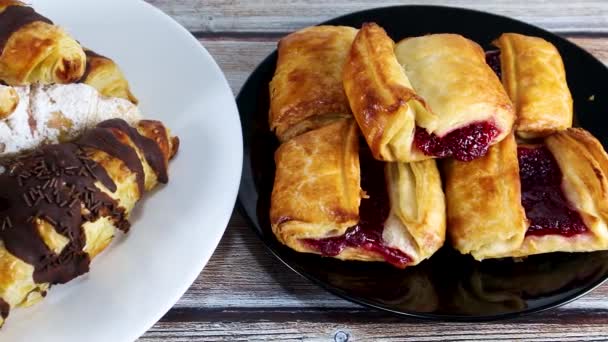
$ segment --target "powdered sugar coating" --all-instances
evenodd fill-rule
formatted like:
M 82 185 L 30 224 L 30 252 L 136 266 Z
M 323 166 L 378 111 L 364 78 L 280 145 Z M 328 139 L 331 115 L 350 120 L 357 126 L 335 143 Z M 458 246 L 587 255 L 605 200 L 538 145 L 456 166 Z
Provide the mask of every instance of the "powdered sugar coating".
M 38 85 L 14 87 L 19 97 L 19 104 L 13 113 L 5 119 L 0 121 L 0 157 L 17 154 L 35 148 L 44 143 L 55 143 L 75 138 L 87 129 L 102 121 L 113 118 L 121 118 L 130 123 L 134 123 L 142 117 L 136 105 L 124 99 L 103 97 L 95 88 L 85 84 L 68 84 L 66 85 Z

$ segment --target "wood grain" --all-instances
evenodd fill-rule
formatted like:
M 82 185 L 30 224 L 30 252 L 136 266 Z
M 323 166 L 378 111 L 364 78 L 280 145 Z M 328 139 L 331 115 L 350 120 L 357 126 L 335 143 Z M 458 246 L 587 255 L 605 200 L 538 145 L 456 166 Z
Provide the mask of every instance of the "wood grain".
M 198 40 L 205 46 L 218 63 L 224 72 L 231 86 L 234 93 L 237 94 L 243 84 L 251 73 L 262 60 L 275 49 L 279 38 L 272 38 L 256 39 L 249 37 L 244 38 L 202 38 Z M 603 38 L 593 37 L 582 37 L 565 35 L 565 37 L 591 53 L 605 64 L 608 64 L 608 37 Z
M 198 34 L 207 35 L 246 32 L 244 33 L 281 32 L 290 31 L 324 21 L 334 17 L 361 10 L 375 7 L 406 4 L 449 5 L 455 7 L 470 8 L 508 16 L 534 24 L 555 32 L 583 32 L 608 33 L 608 8 L 604 0 L 559 0 L 545 1 L 539 0 L 519 1 L 503 0 L 494 1 L 480 0 L 455 0 L 447 2 L 442 0 L 418 1 L 409 1 L 387 0 L 381 2 L 357 0 L 334 0 L 330 2 L 323 0 L 306 1 L 298 0 L 276 0 L 254 1 L 225 0 L 147 0 L 173 17 L 188 29 Z
M 235 213 L 219 246 L 207 266 L 187 292 L 167 315 L 143 336 L 139 341 L 241 341 L 260 340 L 283 341 L 296 340 L 333 341 L 436 341 L 440 340 L 463 341 L 497 340 L 504 341 L 543 341 L 608 340 L 608 283 L 588 295 L 561 308 L 504 322 L 475 324 L 435 323 L 400 318 L 353 304 L 328 293 L 290 270 L 271 256 L 240 214 Z M 225 73 L 233 91 L 236 95 L 248 76 L 265 57 L 275 49 L 277 40 L 286 33 L 348 12 L 379 6 L 375 1 L 349 0 L 322 1 L 284 0 L 244 1 L 238 0 L 147 0 L 187 27 L 211 53 Z M 513 1 L 455 0 L 449 5 L 493 12 L 517 18 L 559 33 L 590 52 L 604 63 L 608 65 L 608 1 L 592 0 Z M 412 3 L 408 1 L 383 1 L 382 5 Z M 427 4 L 444 4 L 446 1 L 432 0 Z
M 564 325 L 557 324 L 549 325 L 536 323 L 530 324 L 515 323 L 475 324 L 456 324 L 397 322 L 375 322 L 371 323 L 353 322 L 346 328 L 342 325 L 333 322 L 331 317 L 325 322 L 309 322 L 296 319 L 280 324 L 266 321 L 244 322 L 240 321 L 206 322 L 161 322 L 148 332 L 140 341 L 250 341 L 254 340 L 277 341 L 359 341 L 506 341 L 605 341 L 608 333 L 608 328 L 592 324 Z

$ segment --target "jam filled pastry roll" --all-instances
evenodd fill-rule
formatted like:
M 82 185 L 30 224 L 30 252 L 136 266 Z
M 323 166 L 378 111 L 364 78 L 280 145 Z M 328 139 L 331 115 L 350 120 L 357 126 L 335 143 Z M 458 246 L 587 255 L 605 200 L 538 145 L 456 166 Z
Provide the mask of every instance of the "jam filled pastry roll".
M 396 59 L 394 52 L 394 43 L 384 30 L 374 23 L 365 23 L 359 31 L 352 45 L 344 70 L 343 78 L 344 88 L 354 115 L 374 157 L 379 160 L 390 161 L 410 161 L 430 158 L 413 146 L 415 126 L 420 125 L 429 129 L 434 129 L 438 118 L 425 107 L 425 103 L 414 91 L 406 75 Z
M 54 83 L 70 83 L 79 80 L 85 71 L 86 57 L 82 47 L 62 29 L 45 17 L 37 13 L 33 8 L 29 7 L 18 1 L 0 0 L 0 80 L 9 85 L 23 85 L 35 83 L 47 84 Z
M 449 234 L 455 247 L 463 253 L 470 253 L 478 260 L 501 257 L 517 257 L 550 252 L 582 252 L 608 249 L 608 227 L 606 223 L 608 216 L 608 157 L 600 143 L 587 132 L 581 129 L 570 128 L 548 136 L 540 144 L 515 146 L 513 137 L 494 147 L 486 157 L 467 163 L 451 161 L 446 168 Z
M 517 116 L 515 126 L 516 134 L 523 138 L 536 138 L 546 136 L 556 131 L 563 130 L 572 126 L 573 116 L 573 101 L 567 83 L 563 61 L 557 49 L 550 43 L 541 38 L 512 33 L 503 33 L 494 43 L 501 51 L 489 52 L 489 62 L 499 72 L 503 84 L 515 107 Z
M 347 229 L 357 223 L 359 218 L 358 212 L 362 193 L 360 186 L 360 173 L 358 149 L 358 137 L 356 124 L 352 120 L 342 119 L 318 129 L 298 136 L 282 144 L 275 153 L 276 173 L 271 199 L 270 218 L 273 230 L 279 241 L 298 251 L 309 251 L 309 247 L 301 239 L 340 235 L 344 234 Z
M 348 121 L 342 121 L 304 134 L 283 144 L 276 153 L 277 170 L 271 203 L 271 223 L 275 234 L 281 242 L 297 251 L 319 254 L 344 260 L 383 261 L 401 268 L 418 263 L 431 255 L 443 244 L 445 233 L 445 213 L 444 200 L 439 174 L 433 160 L 410 164 L 398 163 L 385 163 L 375 160 L 366 146 L 361 147 L 360 160 L 356 153 L 358 141 L 355 133 L 340 133 L 337 129 L 357 131 L 353 122 L 346 126 Z
M 269 121 L 270 127 L 281 141 L 285 141 L 297 135 L 339 119 L 352 117 L 342 84 L 342 71 L 348 52 L 357 30 L 351 27 L 339 26 L 316 26 L 303 29 L 281 39 L 278 45 L 278 58 L 276 70 L 270 85 L 270 106 Z
M 116 97 L 125 99 L 135 104 L 139 103 L 137 99 L 131 92 L 129 84 L 118 65 L 111 59 L 96 53 L 85 48 L 86 59 L 86 67 L 85 72 L 80 81 L 93 87 L 99 91 L 103 95 L 107 97 Z
M 463 162 L 451 159 L 446 160 L 443 165 L 445 173 L 448 228 L 447 232 L 453 246 L 463 254 L 472 254 L 475 258 L 480 260 L 495 255 L 507 253 L 516 249 L 522 244 L 526 232 L 527 222 L 524 210 L 521 204 L 521 191 L 516 141 L 513 134 L 509 134 L 503 141 L 491 147 L 485 156 L 469 162 Z
M 490 67 L 486 64 L 484 51 L 478 44 L 458 34 L 433 34 L 429 35 L 404 39 L 396 45 L 395 52 L 397 59 L 402 66 L 413 88 L 438 118 L 434 126 L 426 126 L 417 122 L 413 144 L 426 155 L 440 158 L 451 156 L 458 160 L 469 161 L 485 155 L 489 146 L 496 144 L 507 136 L 511 130 L 515 116 L 513 106 L 501 83 Z
M 65 283 L 87 272 L 91 259 L 107 247 L 117 230 L 128 231 L 130 224 L 128 220 L 131 210 L 147 191 L 168 180 L 167 170 L 169 159 L 177 152 L 178 142 L 160 122 L 143 120 L 133 127 L 122 120 L 112 119 L 101 123 L 95 128 L 89 130 L 75 142 L 43 146 L 32 154 L 20 158 L 6 165 L 6 170 L 0 177 L 0 323 L 4 322 L 10 309 L 33 304 L 42 298 L 51 285 Z

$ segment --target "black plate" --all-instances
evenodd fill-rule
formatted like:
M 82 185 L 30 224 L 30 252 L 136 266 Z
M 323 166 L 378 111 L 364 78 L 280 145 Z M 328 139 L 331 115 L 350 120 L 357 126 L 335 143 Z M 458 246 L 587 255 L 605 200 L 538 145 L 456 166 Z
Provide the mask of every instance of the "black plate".
M 520 314 L 540 311 L 566 303 L 583 295 L 603 282 L 608 276 L 608 252 L 580 253 L 556 253 L 529 257 L 522 262 L 515 262 L 509 259 L 478 262 L 445 246 L 432 257 L 418 265 L 401 271 L 383 263 L 345 262 L 313 255 L 297 253 L 281 245 L 272 234 L 268 218 L 270 196 L 275 170 L 273 155 L 278 143 L 268 126 L 269 95 L 268 86 L 274 72 L 277 55 L 275 51 L 262 62 L 244 85 L 237 99 L 243 130 L 245 149 L 243 174 L 238 199 L 241 211 L 249 220 L 251 226 L 277 258 L 295 271 L 335 294 L 354 302 L 408 316 L 449 320 L 485 320 L 513 317 Z M 490 42 L 504 32 L 514 32 L 543 37 L 557 46 L 564 60 L 569 85 L 573 95 L 578 124 L 591 132 L 606 146 L 608 135 L 605 112 L 608 107 L 608 71 L 604 65 L 582 49 L 564 39 L 534 26 L 501 16 L 475 11 L 455 8 L 428 6 L 398 6 L 361 11 L 331 20 L 325 24 L 360 26 L 363 22 L 373 21 L 384 27 L 393 40 L 398 41 L 404 37 L 443 32 L 459 33 L 477 42 L 487 49 L 491 48 Z

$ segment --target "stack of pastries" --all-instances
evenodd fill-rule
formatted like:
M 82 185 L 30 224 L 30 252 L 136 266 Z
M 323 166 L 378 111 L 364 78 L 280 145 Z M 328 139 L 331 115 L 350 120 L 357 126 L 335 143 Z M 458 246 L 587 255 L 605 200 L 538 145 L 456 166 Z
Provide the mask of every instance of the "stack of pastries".
M 368 22 L 359 29 L 341 26 L 316 26 L 297 31 L 280 40 L 276 70 L 270 85 L 269 125 L 281 143 L 275 153 L 276 173 L 271 197 L 270 216 L 272 231 L 280 242 L 299 252 L 313 253 L 344 260 L 383 261 L 400 268 L 421 263 L 443 246 L 447 236 L 452 247 L 479 260 L 506 257 L 523 257 L 534 254 L 560 251 L 576 252 L 608 249 L 608 156 L 597 139 L 581 128 L 572 128 L 573 104 L 560 54 L 552 44 L 540 38 L 505 32 L 493 42 L 498 49 L 486 52 L 478 44 L 458 34 L 434 34 L 406 38 L 395 44 L 380 25 Z
M 130 227 L 129 214 L 144 194 L 160 183 L 168 183 L 168 162 L 178 151 L 179 142 L 161 122 L 141 119 L 137 103 L 122 72 L 112 60 L 84 48 L 64 30 L 22 2 L 9 0 L 0 0 L 0 138 L 0 326 L 4 323 L 11 309 L 37 303 L 52 285 L 65 283 L 87 272 L 92 259 L 106 248 L 117 231 L 127 232 Z

